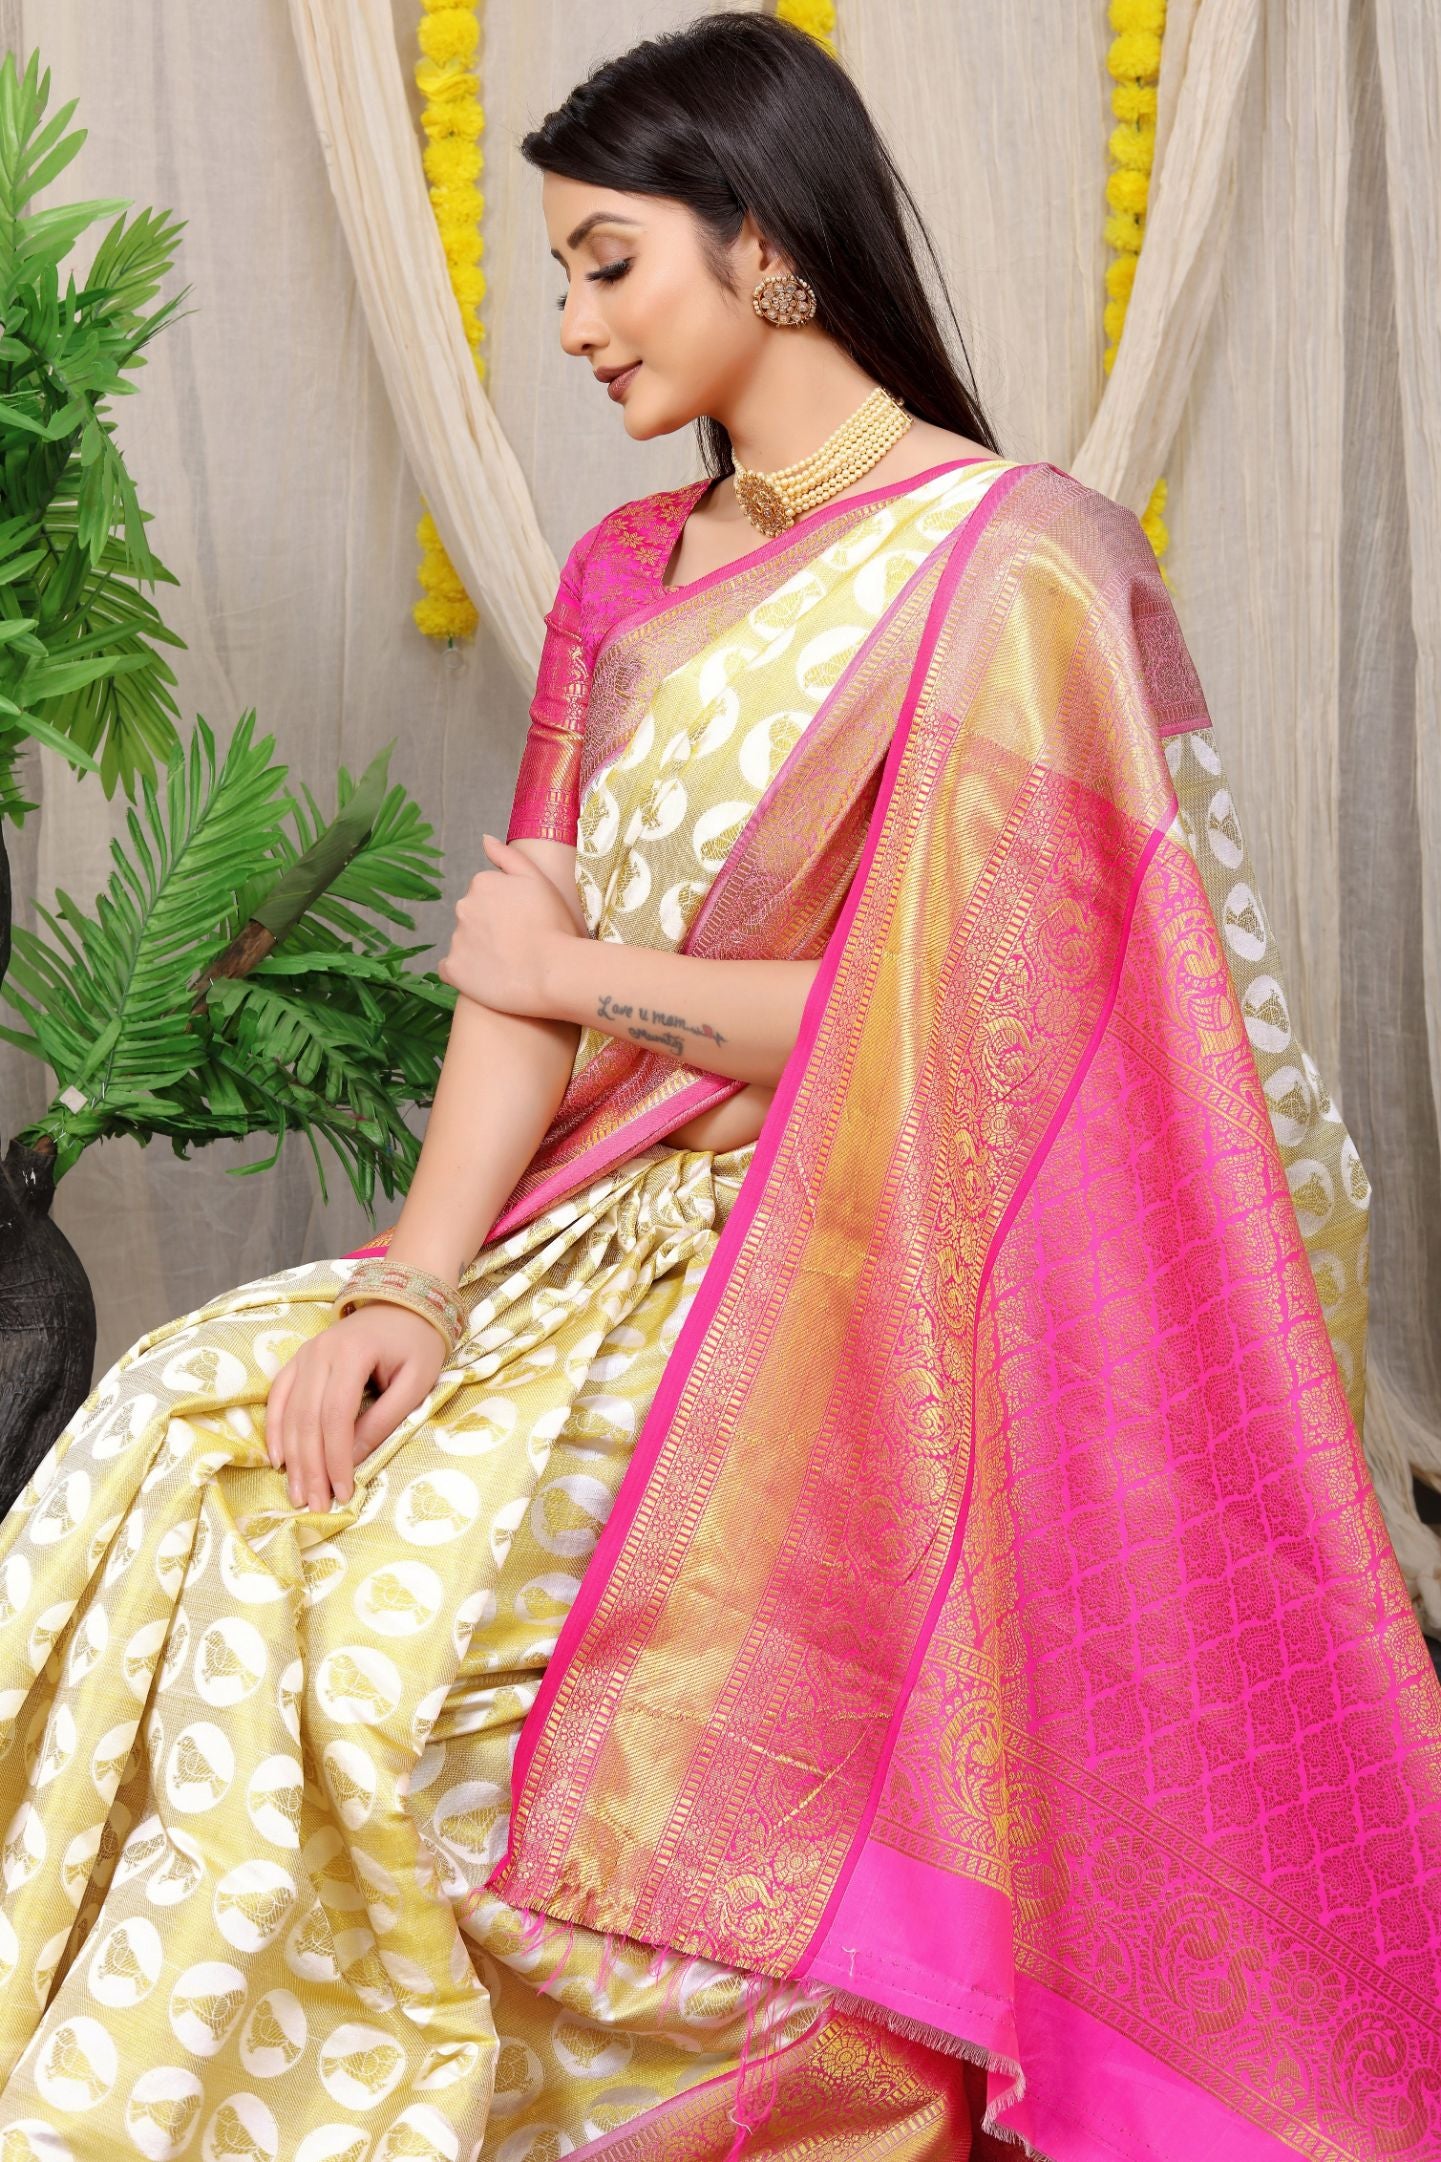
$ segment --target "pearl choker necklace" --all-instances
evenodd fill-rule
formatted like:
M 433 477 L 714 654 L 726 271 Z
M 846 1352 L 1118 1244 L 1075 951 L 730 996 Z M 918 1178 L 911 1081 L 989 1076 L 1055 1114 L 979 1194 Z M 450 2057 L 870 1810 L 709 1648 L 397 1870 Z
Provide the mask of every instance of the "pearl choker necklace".
M 880 385 L 817 450 L 802 460 L 767 474 L 751 471 L 734 462 L 735 494 L 746 517 L 761 534 L 773 537 L 870 470 L 912 424 L 913 416 Z

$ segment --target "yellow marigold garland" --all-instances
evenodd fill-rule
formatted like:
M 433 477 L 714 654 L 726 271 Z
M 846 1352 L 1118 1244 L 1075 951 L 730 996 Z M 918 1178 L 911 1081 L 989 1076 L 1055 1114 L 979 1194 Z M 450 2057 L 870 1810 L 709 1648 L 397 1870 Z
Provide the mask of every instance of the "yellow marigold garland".
M 1115 35 L 1107 55 L 1108 71 L 1113 79 L 1112 110 L 1117 123 L 1107 143 L 1112 164 L 1105 196 L 1111 213 L 1105 224 L 1105 238 L 1114 254 L 1104 277 L 1108 299 L 1103 318 L 1108 343 L 1104 355 L 1105 372 L 1111 372 L 1122 332 L 1143 240 L 1155 146 L 1158 85 L 1167 0 L 1109 0 L 1107 20 Z M 1160 477 L 1139 520 L 1159 561 L 1170 539 L 1162 514 L 1167 501 L 1167 482 Z M 1170 584 L 1162 563 L 1162 582 Z
M 829 51 L 835 53 L 836 10 L 832 0 L 777 0 L 776 13 L 779 18 L 794 24 L 811 35 Z
M 487 286 L 479 260 L 485 248 L 480 224 L 485 201 L 478 183 L 484 161 L 480 140 L 485 125 L 474 62 L 480 39 L 479 0 L 423 0 L 417 39 L 422 56 L 415 69 L 415 79 L 426 100 L 421 119 L 427 142 L 423 157 L 430 197 L 464 331 L 479 376 L 484 379 L 486 363 L 480 348 L 486 333 L 478 311 Z M 423 551 L 417 574 L 424 596 L 413 607 L 413 620 L 425 635 L 452 642 L 475 632 L 478 614 L 447 554 L 430 512 L 426 509 L 415 530 Z

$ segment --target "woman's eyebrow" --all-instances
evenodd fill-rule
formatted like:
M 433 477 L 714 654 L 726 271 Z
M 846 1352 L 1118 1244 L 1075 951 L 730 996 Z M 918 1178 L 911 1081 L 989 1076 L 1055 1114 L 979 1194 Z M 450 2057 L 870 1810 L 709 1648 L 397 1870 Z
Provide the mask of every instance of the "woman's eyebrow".
M 601 223 L 637 227 L 640 221 L 615 214 L 597 211 L 584 219 L 567 237 L 566 246 L 574 250 L 595 226 Z M 563 260 L 557 249 L 550 249 L 551 256 L 563 265 Z

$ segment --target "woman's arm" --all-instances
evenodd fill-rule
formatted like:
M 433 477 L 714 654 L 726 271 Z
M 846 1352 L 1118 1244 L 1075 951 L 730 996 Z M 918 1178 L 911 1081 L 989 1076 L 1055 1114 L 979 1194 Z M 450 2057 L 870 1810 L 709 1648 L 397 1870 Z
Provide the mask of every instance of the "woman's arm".
M 450 1036 L 417 1167 L 387 1251 L 392 1258 L 427 1269 L 453 1284 L 476 1256 L 503 1204 L 530 1161 L 561 1100 L 572 1069 L 579 1030 L 568 1022 L 495 1012 L 462 994 L 456 1001 Z
M 797 961 L 708 959 L 601 940 L 560 938 L 546 942 L 538 1012 L 553 1021 L 589 1025 L 708 1072 L 774 1087 L 796 1043 L 806 999 L 820 965 L 819 959 Z

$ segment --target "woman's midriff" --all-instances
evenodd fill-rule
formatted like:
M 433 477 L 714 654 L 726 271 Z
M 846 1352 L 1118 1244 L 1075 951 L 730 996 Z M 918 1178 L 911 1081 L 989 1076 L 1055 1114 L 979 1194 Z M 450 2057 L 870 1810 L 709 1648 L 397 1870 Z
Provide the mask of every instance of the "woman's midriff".
M 774 1094 L 774 1086 L 751 1083 L 719 1104 L 708 1107 L 682 1126 L 672 1130 L 665 1137 L 668 1145 L 721 1152 L 741 1146 L 757 1139 Z

